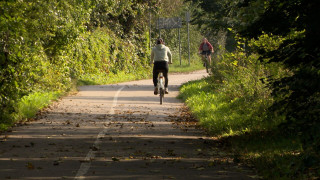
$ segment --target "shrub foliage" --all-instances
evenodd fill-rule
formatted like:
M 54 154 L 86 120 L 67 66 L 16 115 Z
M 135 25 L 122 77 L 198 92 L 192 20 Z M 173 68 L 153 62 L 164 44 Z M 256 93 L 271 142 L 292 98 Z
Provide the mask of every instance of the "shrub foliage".
M 61 1 L 57 0 L 48 1 L 36 0 L 16 1 L 0 1 L 0 123 L 8 120 L 16 110 L 14 105 L 23 97 L 31 93 L 54 91 L 65 91 L 71 87 L 73 80 L 77 80 L 83 76 L 96 75 L 106 76 L 110 74 L 116 74 L 120 72 L 131 73 L 148 69 L 148 47 L 149 37 L 147 29 L 147 22 L 144 15 L 149 9 L 148 2 L 139 0 L 127 0 L 123 1 L 103 0 L 88 1 L 70 0 Z
M 225 32 L 229 29 L 232 29 L 233 34 L 237 34 L 237 41 L 240 46 L 236 48 L 236 53 L 225 59 L 226 55 L 221 55 L 221 61 L 214 73 L 214 79 L 221 81 L 223 87 L 228 87 L 223 91 L 234 96 L 237 92 L 242 99 L 251 93 L 254 101 L 259 100 L 261 96 L 259 89 L 265 86 L 263 92 L 269 96 L 261 99 L 263 105 L 264 99 L 270 98 L 271 102 L 266 110 L 268 115 L 264 121 L 274 121 L 274 119 L 279 119 L 277 128 L 283 136 L 296 135 L 302 143 L 303 151 L 300 156 L 303 163 L 303 171 L 316 172 L 319 174 L 320 165 L 320 135 L 319 131 L 320 125 L 320 85 L 319 81 L 320 75 L 319 71 L 320 67 L 320 49 L 319 45 L 320 31 L 320 24 L 317 19 L 320 15 L 320 2 L 309 0 L 219 0 L 212 1 L 208 0 L 188 0 L 198 5 L 198 9 L 194 12 L 197 18 L 193 22 L 212 34 L 217 36 L 220 31 Z M 239 47 L 246 48 L 244 52 L 246 56 L 239 54 Z M 256 121 L 255 117 L 259 117 L 262 113 L 255 116 L 251 117 L 252 121 Z M 235 59 L 230 61 L 233 57 L 237 57 L 241 55 L 240 59 Z M 252 105 L 259 108 L 261 103 Z M 274 40 L 278 41 L 278 44 L 272 45 Z M 265 41 L 257 40 L 264 37 Z M 220 63 L 227 63 L 223 66 Z M 263 81 L 262 85 L 259 81 Z M 239 109 L 236 105 L 235 109 Z

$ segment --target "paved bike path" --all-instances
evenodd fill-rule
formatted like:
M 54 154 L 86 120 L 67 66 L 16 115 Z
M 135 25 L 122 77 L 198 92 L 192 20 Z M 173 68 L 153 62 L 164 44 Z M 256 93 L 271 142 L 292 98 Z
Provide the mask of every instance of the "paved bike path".
M 175 98 L 178 94 L 178 88 L 181 84 L 190 80 L 202 78 L 207 74 L 203 71 L 198 71 L 193 73 L 170 75 L 169 89 L 171 94 L 165 96 L 163 105 L 159 105 L 159 96 L 153 96 L 152 80 L 145 80 L 113 85 L 91 86 L 83 86 L 76 95 L 65 97 L 40 115 L 36 121 L 30 122 L 23 126 L 13 128 L 12 132 L 1 135 L 0 150 L 0 179 L 251 179 L 253 173 L 248 169 L 236 164 L 221 151 L 214 139 L 207 137 L 203 131 L 185 123 L 181 124 L 178 122 L 183 121 L 183 103 Z

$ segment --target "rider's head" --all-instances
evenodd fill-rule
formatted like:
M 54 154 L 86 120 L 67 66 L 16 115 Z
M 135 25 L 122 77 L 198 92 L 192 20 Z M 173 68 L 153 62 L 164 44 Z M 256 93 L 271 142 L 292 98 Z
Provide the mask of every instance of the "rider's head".
M 201 40 L 205 43 L 208 42 L 207 38 L 203 38 L 203 40 Z
M 162 38 L 158 38 L 160 39 L 157 39 L 157 44 L 164 44 L 164 40 Z

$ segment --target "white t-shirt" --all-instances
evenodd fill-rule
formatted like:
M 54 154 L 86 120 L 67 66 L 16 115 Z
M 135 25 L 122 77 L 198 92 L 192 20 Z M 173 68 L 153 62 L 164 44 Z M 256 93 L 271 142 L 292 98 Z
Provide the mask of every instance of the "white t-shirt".
M 172 55 L 170 49 L 166 46 L 162 44 L 158 44 L 152 49 L 151 56 L 151 60 L 152 62 L 161 61 L 166 61 L 170 63 L 172 63 Z

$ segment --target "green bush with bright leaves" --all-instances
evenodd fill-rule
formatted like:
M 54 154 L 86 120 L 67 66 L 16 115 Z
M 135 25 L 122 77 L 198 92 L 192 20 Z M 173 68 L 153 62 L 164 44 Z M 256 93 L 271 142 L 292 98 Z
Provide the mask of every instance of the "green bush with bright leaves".
M 283 122 L 283 118 L 279 117 L 269 120 L 268 108 L 272 105 L 273 101 L 270 88 L 267 86 L 270 74 L 274 77 L 280 77 L 288 75 L 284 67 L 277 64 L 269 64 L 261 62 L 258 54 L 247 54 L 241 47 L 241 42 L 238 47 L 238 51 L 231 53 L 226 53 L 218 59 L 218 58 L 213 59 L 212 72 L 212 76 L 199 81 L 188 83 L 181 88 L 181 97 L 186 99 L 186 103 L 190 106 L 202 125 L 208 129 L 212 133 L 218 135 L 229 134 L 236 134 L 258 130 L 265 130 L 274 127 Z M 249 47 L 265 46 L 270 51 L 278 47 L 282 40 L 277 37 L 263 35 L 257 40 L 253 40 L 249 43 Z
M 123 74 L 140 77 L 148 76 L 150 69 L 148 64 L 149 48 L 149 38 L 146 21 L 144 19 L 144 13 L 149 10 L 147 2 L 138 1 L 125 1 L 120 3 L 112 0 L 80 1 L 75 0 L 57 1 L 27 0 L 29 1 L 0 1 L 0 114 L 0 123 L 11 123 L 22 118 L 21 108 L 24 109 L 20 102 L 32 102 L 31 97 L 37 102 L 37 97 L 48 97 L 47 93 L 59 93 L 68 91 L 74 84 L 82 79 L 89 81 L 96 77 L 103 79 Z M 38 108 L 42 107 L 41 102 Z M 31 114 L 35 114 L 32 109 Z
M 260 55 L 253 53 L 249 54 L 242 49 L 242 43 L 239 42 L 238 51 L 224 54 L 220 59 L 214 59 L 215 62 L 212 67 L 212 75 L 207 78 L 187 83 L 180 88 L 180 97 L 184 99 L 186 103 L 197 118 L 202 126 L 206 128 L 211 135 L 218 136 L 222 144 L 226 145 L 226 151 L 230 151 L 235 156 L 237 161 L 241 160 L 247 164 L 252 165 L 258 170 L 260 175 L 267 179 L 306 179 L 319 176 L 317 162 L 316 158 L 312 159 L 304 154 L 303 143 L 297 134 L 293 133 L 289 134 L 278 129 L 287 123 L 285 116 L 281 114 L 269 113 L 277 99 L 272 94 L 272 86 L 273 78 L 283 78 L 292 76 L 292 72 L 287 69 L 284 65 L 277 63 L 270 63 L 269 59 L 259 60 Z M 247 47 L 251 49 L 258 48 L 263 48 L 270 52 L 278 48 L 281 43 L 287 39 L 271 35 L 264 34 L 256 40 L 250 40 Z M 298 32 L 295 36 L 299 36 Z
M 320 2 L 307 0 L 288 0 L 284 1 L 278 0 L 217 0 L 213 1 L 195 0 L 187 0 L 194 3 L 196 7 L 194 11 L 195 18 L 193 22 L 201 27 L 202 31 L 206 32 L 211 35 L 210 39 L 216 39 L 218 44 L 226 48 L 235 43 L 233 35 L 237 34 L 243 39 L 239 42 L 244 42 L 247 54 L 253 53 L 259 55 L 259 61 L 265 65 L 269 66 L 266 77 L 262 77 L 262 81 L 267 81 L 268 88 L 267 89 L 271 91 L 272 105 L 267 109 L 269 116 L 266 121 L 273 121 L 278 118 L 282 119 L 276 128 L 278 139 L 286 139 L 290 141 L 289 137 L 293 136 L 296 142 L 300 143 L 302 150 L 298 150 L 299 153 L 293 152 L 287 152 L 279 153 L 276 158 L 268 157 L 261 153 L 264 164 L 260 170 L 265 171 L 270 170 L 267 177 L 271 179 L 278 178 L 289 179 L 302 178 L 318 179 L 320 175 L 320 154 L 320 135 L 319 131 L 320 125 L 319 107 L 320 102 L 319 93 L 320 88 L 319 77 L 320 62 L 319 60 L 320 54 L 319 41 L 320 33 L 319 29 L 320 25 L 317 19 L 320 15 Z M 283 39 L 276 49 L 270 50 L 266 46 L 250 47 L 247 46 L 251 39 L 257 39 L 264 34 Z M 268 168 L 280 162 L 279 157 L 287 158 L 291 167 L 287 168 L 279 177 L 274 176 L 279 169 Z M 283 66 L 284 75 L 277 76 L 274 70 L 277 70 L 277 65 Z M 264 131 L 260 131 L 257 134 L 263 141 Z M 222 53 L 217 52 L 223 57 L 225 48 L 221 48 Z M 231 27 L 235 31 L 232 33 L 227 32 Z M 257 75 L 256 70 L 251 73 Z M 235 47 L 227 49 L 235 50 Z M 222 71 L 221 77 L 225 77 Z M 250 81 L 250 79 L 245 79 L 245 81 Z M 282 167 L 287 166 L 282 163 Z M 274 151 L 278 151 L 275 147 Z

